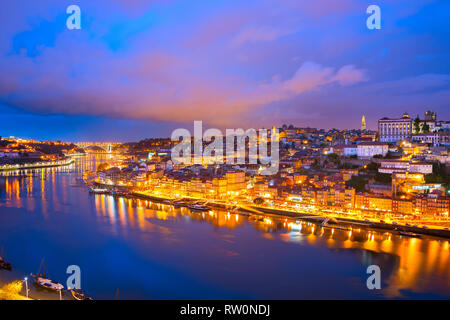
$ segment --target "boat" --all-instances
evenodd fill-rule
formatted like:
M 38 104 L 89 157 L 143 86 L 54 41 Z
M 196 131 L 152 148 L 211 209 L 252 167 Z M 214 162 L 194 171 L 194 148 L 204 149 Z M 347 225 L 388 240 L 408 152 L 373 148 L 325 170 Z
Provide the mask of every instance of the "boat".
M 192 204 L 187 207 L 192 211 L 195 211 L 202 212 L 211 210 L 211 207 L 207 205 L 203 204 Z
M 4 269 L 10 271 L 12 270 L 12 265 L 4 259 L 3 250 L 3 245 L 1 249 L 0 262 L 0 269 Z
M 84 294 L 81 289 L 70 289 L 70 291 L 74 299 L 79 300 L 93 300 L 92 298 Z
M 62 284 L 52 281 L 54 280 L 47 279 L 45 274 L 41 274 L 37 275 L 33 275 L 35 284 L 42 288 L 57 292 L 64 290 L 64 286 Z
M 0 269 L 6 269 L 4 270 L 12 271 L 12 267 L 10 263 L 6 261 L 1 257 L 0 258 Z
M 89 190 L 90 193 L 99 194 L 104 194 L 109 193 L 108 189 L 104 188 L 100 188 L 90 187 Z
M 60 292 L 65 289 L 63 285 L 52 280 L 47 278 L 47 276 L 45 272 L 45 267 L 44 260 L 43 258 L 41 265 L 42 267 L 43 265 L 43 273 L 39 273 L 36 275 L 31 274 L 31 275 L 34 279 L 34 283 L 38 286 L 45 289 L 56 292 Z
M 419 234 L 413 233 L 412 232 L 400 231 L 399 234 L 400 235 L 408 237 L 416 238 L 420 238 L 423 237 Z
M 341 230 L 347 231 L 351 231 L 353 229 L 350 227 L 339 225 L 335 225 L 325 224 L 327 225 L 322 225 L 322 227 Z
M 181 200 L 179 201 L 175 201 L 171 204 L 176 208 L 178 208 L 183 207 L 188 205 L 185 201 L 181 201 Z
M 129 193 L 124 191 L 116 191 L 118 190 L 114 191 L 111 193 L 113 196 L 120 197 L 125 197 L 129 196 Z

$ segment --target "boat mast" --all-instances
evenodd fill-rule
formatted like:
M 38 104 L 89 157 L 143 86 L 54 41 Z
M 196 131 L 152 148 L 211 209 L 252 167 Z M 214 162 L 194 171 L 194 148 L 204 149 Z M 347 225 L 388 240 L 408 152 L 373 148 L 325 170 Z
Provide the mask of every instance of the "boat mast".
M 43 258 L 41 262 L 41 264 L 38 272 L 39 276 L 41 273 L 41 269 L 43 269 L 42 277 L 43 275 L 44 279 L 46 277 L 45 272 L 45 258 Z

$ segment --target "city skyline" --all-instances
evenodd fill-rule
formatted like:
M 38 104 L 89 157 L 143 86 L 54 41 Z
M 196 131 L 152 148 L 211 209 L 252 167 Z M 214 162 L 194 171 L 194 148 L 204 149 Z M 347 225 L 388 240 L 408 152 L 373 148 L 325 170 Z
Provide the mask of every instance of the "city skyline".
M 167 137 L 176 128 L 191 127 L 194 120 L 202 120 L 209 127 L 227 128 L 281 126 L 286 123 L 301 127 L 334 128 L 359 128 L 362 114 L 366 116 L 368 130 L 377 130 L 377 120 L 384 116 L 395 117 L 406 111 L 413 117 L 430 109 L 436 112 L 439 120 L 449 120 L 450 68 L 445 62 L 450 52 L 447 36 L 449 30 L 445 14 L 450 5 L 444 1 L 424 1 L 419 3 L 380 1 L 382 22 L 380 31 L 366 28 L 366 5 L 350 0 L 336 4 L 330 1 L 319 4 L 265 1 L 200 3 L 193 4 L 182 1 L 158 2 L 136 1 L 129 5 L 118 1 L 77 2 L 81 9 L 82 30 L 66 30 L 66 6 L 54 1 L 41 1 L 37 4 L 23 6 L 16 2 L 5 4 L 2 19 L 8 23 L 1 31 L 0 62 L 3 72 L 0 76 L 0 112 L 3 122 L 1 135 L 30 137 L 46 140 L 63 140 L 134 141 L 151 137 Z

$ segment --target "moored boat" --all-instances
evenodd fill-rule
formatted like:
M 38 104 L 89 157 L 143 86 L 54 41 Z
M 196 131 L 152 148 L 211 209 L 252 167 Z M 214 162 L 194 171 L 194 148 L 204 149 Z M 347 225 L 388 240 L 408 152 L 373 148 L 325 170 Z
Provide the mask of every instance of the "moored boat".
M 4 259 L 3 250 L 3 245 L 1 249 L 0 262 L 0 269 L 4 269 L 10 271 L 12 270 L 12 265 Z
M 0 257 L 0 269 L 4 269 L 10 271 L 12 270 L 12 266 L 9 262 L 5 261 L 3 257 Z
M 400 231 L 399 234 L 400 235 L 408 237 L 416 238 L 420 238 L 423 237 L 419 234 L 413 233 L 412 232 Z
M 74 299 L 79 300 L 93 300 L 92 298 L 84 294 L 81 289 L 70 289 L 70 291 Z
M 187 207 L 192 211 L 195 211 L 202 212 L 211 210 L 211 207 L 207 205 L 203 204 L 192 204 Z
M 175 207 L 178 208 L 183 207 L 188 205 L 185 201 L 181 201 L 181 200 L 179 201 L 175 201 L 171 204 Z
M 327 225 L 322 225 L 322 227 L 327 228 L 342 230 L 346 231 L 350 231 L 353 229 L 350 227 L 341 225 L 331 224 L 325 224 Z
M 35 284 L 42 288 L 57 292 L 64 290 L 64 286 L 62 284 L 55 282 L 51 279 L 47 279 L 45 274 L 40 274 L 36 275 L 33 275 Z
M 43 267 L 43 273 L 39 273 L 36 275 L 31 274 L 31 275 L 34 279 L 34 283 L 39 287 L 52 291 L 57 292 L 63 292 L 61 291 L 65 289 L 63 285 L 52 280 L 47 278 L 47 276 L 45 272 L 45 263 L 44 258 L 41 263 L 41 267 Z
M 90 193 L 99 194 L 105 194 L 109 192 L 108 189 L 104 188 L 100 188 L 90 187 L 89 190 Z

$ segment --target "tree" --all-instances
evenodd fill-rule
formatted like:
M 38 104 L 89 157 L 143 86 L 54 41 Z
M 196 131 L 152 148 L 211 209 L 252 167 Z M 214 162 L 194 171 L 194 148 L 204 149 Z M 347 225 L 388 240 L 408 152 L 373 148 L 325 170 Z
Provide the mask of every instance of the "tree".
M 445 185 L 449 185 L 449 180 L 450 180 L 446 172 L 445 165 L 443 165 L 439 163 L 434 163 L 433 166 L 433 172 L 434 173 L 425 175 L 424 178 L 426 183 L 441 183 Z
M 254 199 L 253 202 L 258 205 L 260 205 L 264 203 L 264 199 L 260 197 L 258 197 Z
M 381 165 L 375 162 L 370 162 L 366 167 L 365 169 L 368 171 L 378 171 L 378 170 L 380 166 Z
M 320 167 L 317 157 L 312 164 L 311 167 L 311 168 L 316 169 L 318 169 Z
M 430 127 L 427 123 L 424 123 L 423 127 L 422 125 L 422 129 L 423 133 L 429 133 L 430 131 Z
M 350 180 L 346 181 L 346 183 L 345 183 L 347 187 L 353 188 L 358 192 L 364 192 L 365 190 L 365 185 L 366 185 L 368 180 L 365 178 L 361 176 L 357 175 L 353 175 Z
M 374 177 L 375 181 L 383 183 L 392 183 L 392 176 L 389 174 L 385 173 L 381 173 L 377 172 Z
M 414 121 L 413 125 L 415 133 L 419 133 L 420 131 L 420 119 L 418 115 L 417 116 Z
M 392 153 L 393 152 L 388 151 L 388 152 L 384 158 L 387 159 L 393 159 L 394 157 Z

